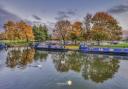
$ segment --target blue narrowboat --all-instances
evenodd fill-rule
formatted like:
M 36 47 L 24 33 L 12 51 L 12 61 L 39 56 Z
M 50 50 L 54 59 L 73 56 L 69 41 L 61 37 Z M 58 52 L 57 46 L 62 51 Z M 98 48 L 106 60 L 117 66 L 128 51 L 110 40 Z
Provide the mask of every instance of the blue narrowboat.
M 68 51 L 68 49 L 66 49 L 62 46 L 55 44 L 48 44 L 42 43 L 38 43 L 33 47 L 38 50 L 52 51 Z
M 93 47 L 89 47 L 85 45 L 80 45 L 79 51 L 80 49 L 81 52 L 85 52 L 98 53 L 107 53 L 120 54 L 128 54 L 128 48 L 101 48 Z
M 5 43 L 0 42 L 0 49 L 2 49 L 6 48 L 6 47 Z

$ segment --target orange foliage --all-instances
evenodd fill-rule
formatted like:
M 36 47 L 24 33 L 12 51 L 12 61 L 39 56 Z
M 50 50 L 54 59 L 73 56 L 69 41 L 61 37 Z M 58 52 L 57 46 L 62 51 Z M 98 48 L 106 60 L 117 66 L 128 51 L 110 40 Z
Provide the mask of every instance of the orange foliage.
M 9 21 L 5 24 L 4 25 L 6 37 L 7 40 L 14 40 L 18 39 L 23 40 L 28 40 L 26 41 L 30 40 L 34 40 L 34 36 L 32 31 L 32 27 L 31 26 L 26 24 L 26 23 L 22 21 L 20 22 L 16 22 L 16 23 L 12 21 Z
M 68 36 L 69 40 L 72 36 L 73 35 L 79 38 L 81 34 L 82 30 L 82 23 L 78 21 L 75 22 L 71 25 L 72 27 L 73 28 L 69 30 Z

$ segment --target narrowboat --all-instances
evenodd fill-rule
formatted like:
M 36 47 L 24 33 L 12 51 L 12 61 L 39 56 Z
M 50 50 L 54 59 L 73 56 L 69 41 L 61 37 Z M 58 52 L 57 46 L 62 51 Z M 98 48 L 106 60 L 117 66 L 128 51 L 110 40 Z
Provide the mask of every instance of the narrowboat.
M 2 43 L 0 43 L 0 49 L 2 49 L 6 48 L 6 45 Z
M 55 44 L 47 44 L 43 43 L 39 43 L 35 45 L 34 48 L 38 50 L 53 51 L 68 51 L 68 49 L 66 49 L 62 46 Z
M 100 48 L 96 47 L 89 47 L 85 45 L 80 45 L 79 49 L 81 52 L 92 53 L 103 53 L 116 54 L 127 54 L 128 56 L 128 48 L 102 48 L 98 47 Z

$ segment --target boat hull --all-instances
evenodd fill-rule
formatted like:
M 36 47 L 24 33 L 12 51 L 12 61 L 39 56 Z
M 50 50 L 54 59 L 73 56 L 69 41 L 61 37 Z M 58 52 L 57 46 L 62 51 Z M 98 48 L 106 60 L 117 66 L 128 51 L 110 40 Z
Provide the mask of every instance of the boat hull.
M 120 54 L 118 55 L 123 54 L 128 55 L 128 48 L 89 48 L 85 47 L 87 48 L 81 48 L 80 50 L 81 52 L 92 53 L 97 53 L 100 54 L 98 53 L 103 54 L 105 53 L 106 54 L 118 54 L 116 55 Z
M 60 48 L 51 48 L 39 47 L 35 47 L 36 50 L 40 50 L 49 51 L 68 51 L 68 49 Z

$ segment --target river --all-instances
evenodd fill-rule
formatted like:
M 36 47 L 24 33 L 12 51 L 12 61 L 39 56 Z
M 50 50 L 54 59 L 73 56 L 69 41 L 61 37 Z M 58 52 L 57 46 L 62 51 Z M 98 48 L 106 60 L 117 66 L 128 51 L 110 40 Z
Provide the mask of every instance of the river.
M 93 54 L 89 54 L 77 52 L 70 51 L 66 52 L 57 52 L 39 51 L 34 49 L 26 48 L 10 48 L 7 50 L 0 50 L 0 89 L 128 89 L 128 57 L 109 55 Z

